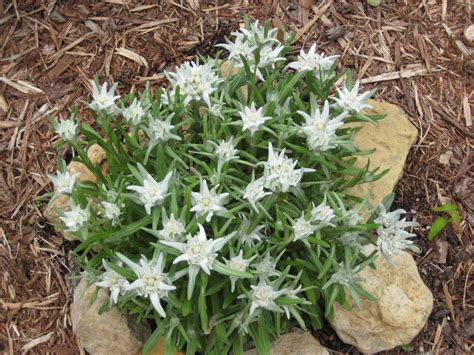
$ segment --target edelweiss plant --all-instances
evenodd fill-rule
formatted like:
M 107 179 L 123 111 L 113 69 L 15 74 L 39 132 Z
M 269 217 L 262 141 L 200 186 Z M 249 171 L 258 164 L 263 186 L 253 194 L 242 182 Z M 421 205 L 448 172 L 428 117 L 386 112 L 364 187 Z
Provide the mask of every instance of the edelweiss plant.
M 73 113 L 70 119 L 53 124 L 61 142 L 72 146 L 74 159 L 85 164 L 98 180 L 76 182 L 77 174 L 68 174 L 62 161 L 55 176 L 50 176 L 55 188 L 52 199 L 64 194 L 70 198 L 70 211 L 59 211 L 63 228 L 81 241 L 75 250 L 83 270 L 96 287 L 110 290 L 110 302 L 102 307 L 117 307 L 122 311 L 153 322 L 155 329 L 143 351 L 148 351 L 160 337 L 165 337 L 167 353 L 177 349 L 188 353 L 241 354 L 246 345 L 256 346 L 260 354 L 268 354 L 271 340 L 296 325 L 304 329 L 320 329 L 323 317 L 331 317 L 334 303 L 349 309 L 348 294 L 359 307 L 361 297 L 373 298 L 361 288 L 358 272 L 372 263 L 376 254 L 364 255 L 360 246 L 372 242 L 388 259 L 403 249 L 414 249 L 407 227 L 416 225 L 399 218 L 404 211 L 386 212 L 389 206 L 381 206 L 369 224 L 365 222 L 375 209 L 363 200 L 347 193 L 347 188 L 379 179 L 384 173 L 370 167 L 355 167 L 356 155 L 371 153 L 360 151 L 350 143 L 358 129 L 345 123 L 378 120 L 381 116 L 367 115 L 362 110 L 371 106 L 366 102 L 373 92 L 359 93 L 359 83 L 352 83 L 350 72 L 336 72 L 337 56 L 318 53 L 314 44 L 307 53 L 303 49 L 296 58 L 291 55 L 292 35 L 286 34 L 284 44 L 277 39 L 277 31 L 255 22 L 232 34 L 227 43 L 220 45 L 225 56 L 185 63 L 166 75 L 170 87 L 157 89 L 154 95 L 149 86 L 138 96 L 130 93 L 121 98 L 116 92 L 117 83 L 108 90 L 106 83 L 93 82 L 93 100 L 88 104 L 95 122 L 91 127 Z M 106 171 L 89 160 L 85 151 L 93 144 L 98 144 L 107 156 Z M 226 75 L 220 67 L 225 61 Z

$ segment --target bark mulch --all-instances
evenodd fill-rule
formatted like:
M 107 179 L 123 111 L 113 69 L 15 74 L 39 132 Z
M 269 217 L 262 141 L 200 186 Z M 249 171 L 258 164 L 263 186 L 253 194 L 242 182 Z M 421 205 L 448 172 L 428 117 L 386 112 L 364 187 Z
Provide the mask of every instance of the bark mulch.
M 52 189 L 45 174 L 54 172 L 57 155 L 53 147 L 56 138 L 49 129 L 48 116 L 66 117 L 71 106 L 75 104 L 87 119 L 82 100 L 89 100 L 90 80 L 97 74 L 101 80 L 118 81 L 121 92 L 139 89 L 149 80 L 154 89 L 163 84 L 162 72 L 193 58 L 197 53 L 208 54 L 214 52 L 214 45 L 239 26 L 245 13 L 252 19 L 272 20 L 274 26 L 286 26 L 297 33 L 299 43 L 307 47 L 316 41 L 319 49 L 329 54 L 341 54 L 341 66 L 351 69 L 367 89 L 377 86 L 376 97 L 401 106 L 419 131 L 419 140 L 410 153 L 404 174 L 397 187 L 396 205 L 405 209 L 422 225 L 416 242 L 422 251 L 416 258 L 422 277 L 434 294 L 434 308 L 428 323 L 413 342 L 392 352 L 432 352 L 437 355 L 473 351 L 474 311 L 472 268 L 474 209 L 473 137 L 471 112 L 473 103 L 472 50 L 461 41 L 464 27 L 472 21 L 472 4 L 470 0 L 385 1 L 379 8 L 369 7 L 365 1 L 334 0 L 316 1 L 202 1 L 198 0 L 152 1 L 111 0 L 101 1 L 14 0 L 0 3 L 0 271 L 0 352 L 15 354 L 20 352 L 73 354 L 79 352 L 70 325 L 71 280 L 67 277 L 72 271 L 71 243 L 56 235 L 42 215 L 46 203 L 38 197 Z M 450 225 L 432 242 L 427 241 L 428 226 L 436 219 L 431 209 L 447 201 L 455 201 L 463 218 L 461 225 Z M 340 342 L 330 328 L 326 328 L 316 334 L 322 343 L 334 352 L 356 353 L 355 349 Z

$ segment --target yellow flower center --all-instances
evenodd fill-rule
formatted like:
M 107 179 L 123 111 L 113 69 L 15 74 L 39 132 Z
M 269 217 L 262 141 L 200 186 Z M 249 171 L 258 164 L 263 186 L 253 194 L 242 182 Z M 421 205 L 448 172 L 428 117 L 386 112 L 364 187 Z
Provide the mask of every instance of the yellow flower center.
M 154 286 L 156 281 L 157 280 L 153 277 L 148 277 L 146 281 L 147 286 Z

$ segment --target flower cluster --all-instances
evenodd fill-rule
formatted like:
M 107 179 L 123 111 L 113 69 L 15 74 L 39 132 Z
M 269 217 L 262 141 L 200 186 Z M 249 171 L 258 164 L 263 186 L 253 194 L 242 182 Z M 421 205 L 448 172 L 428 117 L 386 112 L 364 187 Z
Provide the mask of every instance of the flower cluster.
M 334 88 L 338 55 L 317 54 L 315 44 L 295 58 L 289 58 L 291 35 L 282 43 L 273 29 L 253 23 L 231 34 L 232 39 L 221 45 L 232 68 L 227 76 L 220 76 L 222 60 L 217 58 L 185 63 L 165 74 L 169 81 L 169 88 L 158 88 L 155 94 L 149 86 L 137 97 L 117 94 L 117 84 L 110 87 L 93 82 L 91 109 L 97 125 L 87 126 L 73 113 L 70 118 L 52 124 L 61 141 L 73 147 L 74 159 L 85 165 L 94 177 L 94 181 L 84 181 L 88 176 L 69 173 L 64 162 L 50 178 L 55 188 L 51 204 L 60 196 L 69 200 L 70 209 L 59 212 L 62 227 L 80 240 L 76 251 L 80 265 L 95 275 L 95 286 L 110 290 L 110 305 L 156 322 L 156 331 L 150 341 L 164 335 L 169 346 L 189 352 L 240 353 L 242 344 L 252 339 L 260 353 L 268 353 L 268 341 L 275 334 L 297 325 L 303 328 L 317 327 L 325 316 L 330 316 L 334 302 L 346 303 L 345 287 L 356 303 L 360 295 L 366 297 L 357 274 L 373 258 L 361 253 L 361 244 L 374 243 L 387 259 L 405 249 L 414 250 L 412 235 L 404 229 L 416 225 L 401 218 L 404 211 L 387 212 L 382 206 L 373 223 L 365 224 L 364 205 L 348 193 L 347 188 L 383 176 L 371 167 L 358 168 L 354 163 L 359 150 L 350 143 L 357 130 L 345 122 L 375 121 L 381 117 L 367 114 L 369 91 L 359 94 L 359 83 L 352 84 L 349 72 L 342 88 Z M 101 167 L 89 160 L 87 153 L 92 144 L 99 145 L 108 160 Z M 325 305 L 324 313 L 320 313 L 320 303 Z
M 419 251 L 410 238 L 415 237 L 416 235 L 405 230 L 406 228 L 417 227 L 419 223 L 406 221 L 406 217 L 401 219 L 401 215 L 407 213 L 402 208 L 391 212 L 387 212 L 383 204 L 381 204 L 378 209 L 378 216 L 373 221 L 381 226 L 376 229 L 378 238 L 377 239 L 377 246 L 386 259 L 391 263 L 391 257 L 398 254 L 404 250 L 410 250 L 415 252 Z

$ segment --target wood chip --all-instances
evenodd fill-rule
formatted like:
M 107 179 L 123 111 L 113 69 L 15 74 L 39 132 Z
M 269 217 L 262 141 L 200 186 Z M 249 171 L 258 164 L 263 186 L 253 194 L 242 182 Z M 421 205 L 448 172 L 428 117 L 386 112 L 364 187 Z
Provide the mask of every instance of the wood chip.
M 371 55 L 369 55 L 369 57 L 357 75 L 359 79 L 363 78 L 363 77 L 371 65 L 372 65 L 373 61 L 373 56 Z
M 140 32 L 144 30 L 150 31 L 148 30 L 153 29 L 155 29 L 161 26 L 161 25 L 175 22 L 178 20 L 175 18 L 170 18 L 168 19 L 153 21 L 148 22 L 135 27 L 129 31 L 126 32 Z
M 430 70 L 423 68 L 417 69 L 411 69 L 392 72 L 377 75 L 367 78 L 361 80 L 361 84 L 375 83 L 385 81 L 396 80 L 404 78 L 409 78 L 413 77 L 418 76 L 428 75 L 434 72 L 439 72 L 444 70 L 438 68 Z
M 319 8 L 318 8 L 314 6 L 312 8 L 315 13 L 314 17 L 303 26 L 297 33 L 294 42 L 295 42 L 305 33 L 315 24 L 318 20 L 329 8 L 332 4 L 334 0 L 328 0 L 324 5 Z
M 43 93 L 43 91 L 32 84 L 26 81 L 22 80 L 18 80 L 14 81 L 9 79 L 5 77 L 0 77 L 0 81 L 22 92 L 26 94 L 36 94 Z
M 441 8 L 442 12 L 441 16 L 443 23 L 446 19 L 447 7 L 447 0 L 442 0 L 442 4 Z
M 463 101 L 463 111 L 466 124 L 467 127 L 471 127 L 472 125 L 472 119 L 471 108 L 469 102 L 469 98 L 466 96 L 464 96 Z
M 472 50 L 465 45 L 461 40 L 457 39 L 455 39 L 454 35 L 450 28 L 444 23 L 441 24 L 452 41 L 453 40 L 458 49 L 461 51 L 464 56 L 468 57 L 472 54 Z
M 34 339 L 26 344 L 21 348 L 22 352 L 26 353 L 30 350 L 38 345 L 49 341 L 54 334 L 54 332 L 53 331 Z
M 164 74 L 156 74 L 156 75 L 144 77 L 141 77 L 139 76 L 137 81 L 134 82 L 138 83 L 143 83 L 149 81 L 160 81 L 164 79 L 165 78 Z
M 148 68 L 148 64 L 145 58 L 131 50 L 122 47 L 116 49 L 116 53 L 133 61 L 139 64 Z
M 9 128 L 21 126 L 22 124 L 21 122 L 13 121 L 0 121 L 0 129 L 4 129 Z
M 0 95 L 0 110 L 4 112 L 5 114 L 8 111 L 9 107 L 9 106 L 3 95 Z
M 137 6 L 132 9 L 130 9 L 130 12 L 138 12 L 150 9 L 159 6 L 155 4 L 151 4 L 153 5 L 143 5 Z
M 47 61 L 49 62 L 53 62 L 55 60 L 60 58 L 63 54 L 76 46 L 82 42 L 95 35 L 95 33 L 91 32 L 87 34 L 74 41 L 68 45 L 64 47 L 50 57 L 49 57 Z
M 454 323 L 456 318 L 454 308 L 451 296 L 449 292 L 448 286 L 446 282 L 447 281 L 442 281 L 442 286 L 445 300 L 452 317 Z

